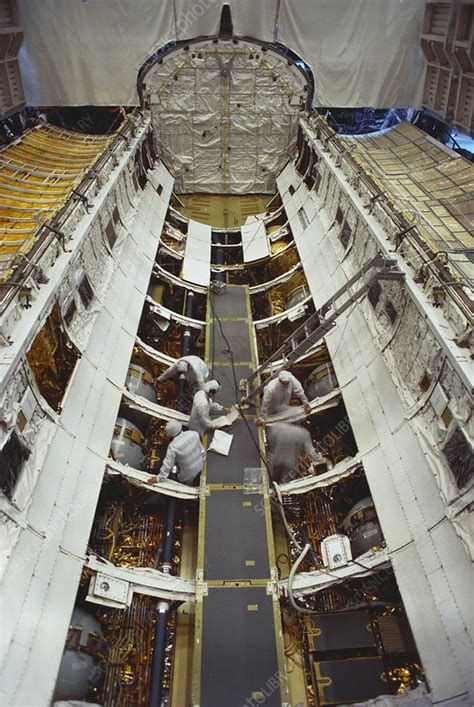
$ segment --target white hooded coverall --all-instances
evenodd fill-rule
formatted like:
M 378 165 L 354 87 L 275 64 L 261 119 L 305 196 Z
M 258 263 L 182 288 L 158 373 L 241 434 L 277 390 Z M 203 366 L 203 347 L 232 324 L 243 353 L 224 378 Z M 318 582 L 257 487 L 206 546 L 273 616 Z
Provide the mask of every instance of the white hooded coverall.
M 291 377 L 289 385 L 285 387 L 280 382 L 278 378 L 273 379 L 265 386 L 262 401 L 260 415 L 263 420 L 269 415 L 275 414 L 288 408 L 292 395 L 295 394 L 300 400 L 302 404 L 307 404 L 308 400 L 301 384 L 296 377 L 289 373 Z
M 188 363 L 188 369 L 184 377 L 191 387 L 202 390 L 209 373 L 208 369 L 205 363 L 200 357 L 193 355 L 183 357 L 170 366 L 165 372 L 158 377 L 158 383 L 163 382 L 179 374 L 178 365 L 180 361 L 184 361 Z

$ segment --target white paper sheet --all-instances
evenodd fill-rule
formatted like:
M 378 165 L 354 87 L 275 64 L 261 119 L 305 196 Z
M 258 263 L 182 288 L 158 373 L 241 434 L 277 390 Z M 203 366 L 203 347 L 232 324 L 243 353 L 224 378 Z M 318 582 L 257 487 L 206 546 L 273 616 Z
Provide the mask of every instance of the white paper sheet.
M 228 456 L 233 439 L 233 435 L 231 435 L 220 430 L 215 430 L 212 441 L 209 447 L 208 446 L 208 451 L 213 451 L 222 455 Z
M 239 412 L 234 406 L 231 410 L 231 412 L 226 415 L 223 415 L 219 417 L 214 419 L 213 422 L 216 428 L 226 427 L 231 425 L 239 416 Z

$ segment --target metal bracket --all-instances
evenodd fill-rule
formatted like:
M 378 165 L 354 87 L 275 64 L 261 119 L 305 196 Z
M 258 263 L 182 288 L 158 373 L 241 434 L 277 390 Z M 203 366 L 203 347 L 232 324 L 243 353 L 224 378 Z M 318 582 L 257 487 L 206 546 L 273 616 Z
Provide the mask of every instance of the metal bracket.
M 416 229 L 416 225 L 413 225 L 409 227 L 396 234 L 395 239 L 395 252 L 396 252 L 403 241 L 406 234 Z
M 214 294 L 221 295 L 226 291 L 226 285 L 224 282 L 217 280 L 212 280 L 210 284 L 210 289 Z
M 23 258 L 33 269 L 37 271 L 37 279 L 33 276 L 35 281 L 38 285 L 41 284 L 46 284 L 49 282 L 49 278 L 45 274 L 43 268 L 39 264 L 34 262 L 23 253 L 19 252 L 15 254 L 15 258 Z
M 64 233 L 52 226 L 48 224 L 44 224 L 44 227 L 55 234 L 64 252 L 72 252 L 66 248 L 65 245 L 66 238 Z
M 392 271 L 382 272 L 378 274 L 376 279 L 380 280 L 393 281 L 405 281 L 405 273 L 399 270 L 394 270 Z
M 386 196 L 386 191 L 382 191 L 372 197 L 371 198 L 368 204 L 364 204 L 364 208 L 368 208 L 369 210 L 369 214 L 371 214 L 373 209 L 373 207 L 377 200 L 381 198 L 382 196 Z
M 117 138 L 121 138 L 125 142 L 127 147 L 129 146 L 129 142 L 128 137 L 119 132 L 115 134 Z
M 78 190 L 73 188 L 71 191 L 74 194 L 79 198 L 84 205 L 87 213 L 90 213 L 90 211 L 92 207 L 87 197 L 79 191 Z
M 327 146 L 333 139 L 338 137 L 336 132 L 326 138 L 324 142 L 325 146 Z
M 31 308 L 31 302 L 30 298 L 32 290 L 32 288 L 24 285 L 20 283 L 13 283 L 6 280 L 0 283 L 0 287 L 17 288 L 20 304 L 25 310 Z M 12 343 L 11 339 L 3 334 L 0 335 L 6 340 L 8 345 Z

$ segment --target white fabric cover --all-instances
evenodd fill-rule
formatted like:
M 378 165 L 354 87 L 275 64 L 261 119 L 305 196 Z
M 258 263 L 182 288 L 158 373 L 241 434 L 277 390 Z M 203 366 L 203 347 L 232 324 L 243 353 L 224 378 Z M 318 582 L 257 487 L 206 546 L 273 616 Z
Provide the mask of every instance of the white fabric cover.
M 424 62 L 419 39 L 426 0 L 283 0 L 280 20 L 281 34 L 280 41 L 294 50 L 312 66 L 316 86 L 314 104 L 326 106 L 416 107 L 420 104 Z
M 383 695 L 365 702 L 359 703 L 355 703 L 354 707 L 397 707 L 401 705 L 413 707 L 428 707 L 434 704 L 424 685 L 420 685 L 416 688 L 407 690 L 407 692 L 397 695 Z
M 168 496 L 190 500 L 196 500 L 199 495 L 199 487 L 190 487 L 177 481 L 170 480 L 169 478 L 158 484 L 147 484 L 150 477 L 149 473 L 133 468 L 107 458 L 107 473 L 111 475 L 120 474 L 126 478 L 132 484 L 142 489 Z
M 287 495 L 302 494 L 315 489 L 324 488 L 338 482 L 354 473 L 361 465 L 361 458 L 358 456 L 354 458 L 349 457 L 343 460 L 327 471 L 323 473 L 316 475 L 311 474 L 300 478 L 295 478 L 283 484 L 279 484 L 279 488 L 282 495 Z
M 184 279 L 195 284 L 207 286 L 210 280 L 210 270 L 211 248 L 212 230 L 210 225 L 203 224 L 196 221 L 190 220 L 188 227 L 185 254 L 183 264 L 182 275 Z
M 269 256 L 271 253 L 264 222 L 258 220 L 244 224 L 241 229 L 243 250 L 243 256 L 244 262 L 249 262 Z
M 223 0 L 122 0 L 19 0 L 25 40 L 20 51 L 20 60 L 27 100 L 30 105 L 131 105 L 137 103 L 136 80 L 139 67 L 156 49 L 172 39 L 183 39 L 217 32 Z M 316 105 L 389 107 L 418 106 L 420 101 L 420 80 L 424 65 L 419 39 L 425 0 L 281 0 L 278 26 L 280 41 L 296 51 L 313 69 L 316 80 Z M 235 33 L 273 42 L 278 0 L 228 0 L 232 10 Z

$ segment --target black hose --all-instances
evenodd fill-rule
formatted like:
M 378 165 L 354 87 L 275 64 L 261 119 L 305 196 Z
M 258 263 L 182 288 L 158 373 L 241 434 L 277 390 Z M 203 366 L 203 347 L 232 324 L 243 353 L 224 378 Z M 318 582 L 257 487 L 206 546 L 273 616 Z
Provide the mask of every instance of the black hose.
M 177 409 L 181 412 L 186 412 L 187 399 L 186 392 L 186 381 L 183 375 L 179 380 L 178 387 L 178 396 Z M 191 350 L 192 333 L 190 326 L 185 326 L 183 329 L 181 339 L 181 356 L 186 356 L 190 354 Z M 185 317 L 192 318 L 194 303 L 194 292 L 187 290 L 185 309 Z
M 171 497 L 168 502 L 164 534 L 161 549 L 161 553 L 160 566 L 161 570 L 171 573 L 172 567 L 172 559 L 174 543 L 174 534 L 177 498 Z
M 224 252 L 222 248 L 217 248 L 215 252 L 215 259 L 217 265 L 224 265 Z M 226 274 L 224 270 L 213 273 L 212 280 L 225 283 Z M 216 233 L 212 233 L 212 243 L 215 245 L 222 245 L 220 235 Z
M 148 705 L 158 707 L 162 704 L 161 703 L 162 683 L 167 632 L 167 625 L 170 606 L 168 602 L 164 601 L 157 604 L 156 611 L 156 616 L 155 633 L 153 650 L 151 671 L 151 675 Z
M 167 627 L 171 604 L 166 601 L 159 601 L 156 607 L 156 619 L 148 703 L 150 707 L 161 707 L 162 689 L 167 632 Z M 172 568 L 172 562 L 176 513 L 177 509 L 177 498 L 171 497 L 167 500 L 166 518 L 163 541 L 156 564 L 164 572 L 170 575 Z M 183 327 L 181 342 L 181 356 L 189 355 L 191 348 L 191 331 L 190 327 Z M 184 412 L 186 406 L 186 383 L 184 376 L 179 379 L 177 409 Z M 185 316 L 192 318 L 194 299 L 194 293 L 188 290 L 186 299 Z M 168 477 L 172 480 L 177 480 L 177 473 L 173 470 Z

